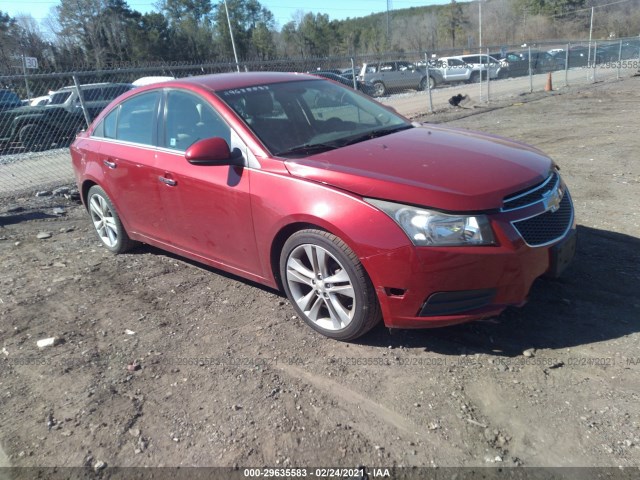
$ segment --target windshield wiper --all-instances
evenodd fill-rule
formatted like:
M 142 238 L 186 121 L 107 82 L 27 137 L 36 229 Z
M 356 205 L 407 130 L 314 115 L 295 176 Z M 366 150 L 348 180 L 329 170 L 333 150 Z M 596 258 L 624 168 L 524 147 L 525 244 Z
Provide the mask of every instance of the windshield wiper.
M 408 129 L 413 128 L 412 125 L 403 124 L 398 126 L 388 127 L 370 131 L 363 134 L 352 137 L 349 137 L 343 140 L 345 141 L 339 146 L 345 146 L 355 144 L 364 141 L 384 136 L 389 134 L 394 133 Z
M 309 155 L 315 153 L 320 153 L 325 151 L 332 150 L 338 148 L 338 146 L 334 144 L 320 143 L 315 143 L 313 144 L 305 144 L 296 146 L 289 149 L 278 152 L 273 155 L 277 156 L 300 155 Z

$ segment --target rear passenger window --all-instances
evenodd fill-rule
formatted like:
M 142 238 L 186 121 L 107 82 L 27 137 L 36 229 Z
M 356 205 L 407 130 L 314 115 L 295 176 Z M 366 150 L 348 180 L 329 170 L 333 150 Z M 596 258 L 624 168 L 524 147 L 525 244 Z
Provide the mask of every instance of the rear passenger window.
M 154 131 L 156 127 L 155 114 L 157 110 L 160 97 L 160 92 L 149 92 L 134 97 L 126 101 L 110 112 L 96 128 L 94 132 L 94 136 L 102 137 L 147 145 L 154 145 Z
M 120 108 L 119 106 L 107 116 L 103 122 L 104 126 L 103 134 L 105 138 L 115 139 L 116 137 L 117 118 Z

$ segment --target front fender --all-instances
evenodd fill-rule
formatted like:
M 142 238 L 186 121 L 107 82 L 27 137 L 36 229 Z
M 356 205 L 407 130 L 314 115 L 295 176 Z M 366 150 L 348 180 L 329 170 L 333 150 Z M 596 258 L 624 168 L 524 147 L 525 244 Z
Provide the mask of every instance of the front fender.
M 353 250 L 367 271 L 368 258 L 411 246 L 409 239 L 391 218 L 356 195 L 329 186 L 283 174 L 276 174 L 253 169 L 251 184 L 254 226 L 260 260 L 264 277 L 275 280 L 271 261 L 274 244 L 281 236 L 281 232 L 288 231 L 291 225 L 314 225 L 339 237 Z M 376 284 L 375 272 L 369 272 L 371 278 Z

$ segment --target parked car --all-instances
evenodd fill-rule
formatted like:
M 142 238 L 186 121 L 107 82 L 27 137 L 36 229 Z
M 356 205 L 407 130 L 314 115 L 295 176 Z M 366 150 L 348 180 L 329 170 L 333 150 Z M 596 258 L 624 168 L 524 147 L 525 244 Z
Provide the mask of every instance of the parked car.
M 430 88 L 434 88 L 442 80 L 437 71 L 432 72 L 428 78 L 425 70 L 419 68 L 411 62 L 403 61 L 383 61 L 375 63 L 364 63 L 358 76 L 358 80 L 371 83 L 375 89 L 372 96 L 379 97 L 384 95 L 391 91 L 396 91 L 409 89 L 426 90 L 430 81 Z
M 4 89 L 0 89 L 0 111 L 11 109 L 21 106 L 21 101 L 18 95 L 14 92 L 10 90 Z
M 611 63 L 616 62 L 619 60 L 625 60 L 638 58 L 640 54 L 640 50 L 637 46 L 624 41 L 621 47 L 620 42 L 611 42 L 613 43 L 602 44 L 598 44 L 598 60 L 603 63 Z
M 600 48 L 596 55 L 595 46 L 590 49 L 586 46 L 576 45 L 569 48 L 568 60 L 569 62 L 568 68 L 578 67 L 587 65 L 589 61 L 594 62 L 594 58 L 597 63 L 601 63 L 606 60 L 603 56 L 603 52 Z M 565 50 L 553 53 L 552 56 L 562 63 L 563 68 L 566 63 L 567 55 Z
M 520 76 L 529 74 L 529 68 L 531 68 L 533 74 L 547 73 L 562 69 L 564 68 L 564 59 L 560 55 L 554 56 L 545 51 L 531 50 L 531 62 L 529 62 L 529 50 L 511 51 L 505 53 L 503 58 L 506 62 L 506 67 L 504 71 L 504 76 Z
M 33 98 L 30 100 L 29 105 L 34 107 L 37 106 L 43 106 L 48 104 L 50 100 L 50 96 L 48 95 L 44 95 L 46 96 L 41 96 Z
M 70 146 L 77 187 L 100 241 L 110 252 L 121 253 L 141 241 L 285 292 L 299 317 L 318 332 L 335 339 L 350 340 L 366 333 L 382 319 L 388 327 L 435 327 L 494 316 L 510 305 L 523 305 L 534 280 L 543 275 L 558 276 L 571 260 L 575 249 L 575 222 L 571 198 L 554 162 L 535 148 L 492 136 L 411 121 L 386 107 L 339 84 L 303 74 L 251 72 L 194 77 L 134 89 L 112 103 Z M 315 106 L 318 97 L 328 98 L 320 108 Z
M 176 77 L 170 76 L 146 76 L 137 79 L 131 83 L 136 87 L 158 83 L 166 81 L 172 80 Z
M 317 71 L 312 73 L 318 76 L 332 80 L 347 86 L 353 89 L 353 79 L 349 79 L 341 75 L 336 74 L 331 72 L 321 71 Z M 357 89 L 362 92 L 368 95 L 372 96 L 375 92 L 375 88 L 370 82 L 366 82 L 358 80 L 356 80 Z
M 464 82 L 468 82 L 470 79 L 473 72 L 473 68 L 462 60 L 458 58 L 444 57 L 430 64 L 430 71 L 433 70 L 438 72 L 442 78 L 441 82 L 445 83 Z
M 25 106 L 5 111 L 0 113 L 0 146 L 11 146 L 18 147 L 31 151 L 39 151 L 48 149 L 55 145 L 61 145 L 70 142 L 79 130 L 86 126 L 86 121 L 81 105 L 78 90 L 75 86 L 69 86 L 51 93 L 47 104 L 43 106 Z M 130 84 L 106 83 L 81 85 L 84 103 L 88 115 L 91 120 L 114 99 L 123 93 L 134 87 Z
M 482 75 L 482 78 L 486 78 L 486 72 L 489 71 L 489 75 L 491 79 L 496 79 L 505 75 L 501 71 L 504 67 L 500 61 L 490 56 L 485 55 L 466 55 L 442 57 L 437 60 L 445 62 L 449 65 L 453 60 L 458 62 L 454 67 L 454 71 L 463 72 L 467 76 L 466 80 L 470 83 L 477 83 Z M 465 66 L 465 68 L 460 68 L 460 63 Z
M 341 69 L 341 71 L 340 75 L 346 78 L 351 79 L 358 76 L 359 71 L 357 69 L 353 68 L 344 68 L 346 69 Z

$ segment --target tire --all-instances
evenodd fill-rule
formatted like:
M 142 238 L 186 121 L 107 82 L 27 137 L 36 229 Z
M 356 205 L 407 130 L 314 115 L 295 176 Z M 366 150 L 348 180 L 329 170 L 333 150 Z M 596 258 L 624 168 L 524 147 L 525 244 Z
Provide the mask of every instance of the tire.
M 428 89 L 426 88 L 433 89 L 436 87 L 437 83 L 434 77 L 430 76 L 428 77 L 423 77 L 421 81 L 419 86 L 419 90 L 423 91 Z
M 385 86 L 382 82 L 378 81 L 373 83 L 373 89 L 372 96 L 375 97 L 380 97 L 386 94 L 386 88 Z
M 473 84 L 474 83 L 478 83 L 479 81 L 480 76 L 479 72 L 475 71 L 473 72 L 472 72 L 469 78 L 469 83 Z
M 130 239 L 111 201 L 105 192 L 101 187 L 95 185 L 89 189 L 87 196 L 87 208 L 97 234 L 103 245 L 113 253 L 118 254 L 123 253 L 131 249 L 137 243 Z
M 36 124 L 29 124 L 20 128 L 18 135 L 18 138 L 21 144 L 27 151 L 34 152 L 44 151 L 51 147 L 52 143 L 53 143 L 51 134 L 48 132 L 41 132 L 44 126 Z
M 280 274 L 285 292 L 298 314 L 311 328 L 328 337 L 339 340 L 348 341 L 364 335 L 381 321 L 381 313 L 375 290 L 367 274 L 355 253 L 339 238 L 325 231 L 309 229 L 296 232 L 285 242 L 280 257 Z

